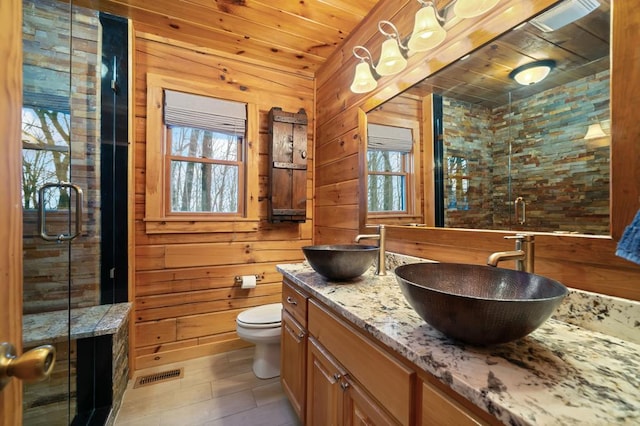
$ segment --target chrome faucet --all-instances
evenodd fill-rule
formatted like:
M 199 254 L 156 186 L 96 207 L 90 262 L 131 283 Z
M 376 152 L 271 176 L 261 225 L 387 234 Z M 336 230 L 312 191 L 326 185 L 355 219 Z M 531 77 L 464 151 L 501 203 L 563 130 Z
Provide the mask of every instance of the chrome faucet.
M 487 265 L 496 267 L 500 261 L 512 260 L 516 260 L 516 270 L 532 273 L 534 272 L 534 239 L 535 239 L 534 235 L 526 234 L 518 234 L 514 236 L 506 236 L 505 239 L 515 239 L 515 251 L 505 251 L 492 253 L 487 260 Z
M 386 230 L 385 225 L 381 224 L 377 226 L 378 230 L 378 234 L 360 234 L 355 237 L 355 241 L 356 243 L 363 239 L 367 239 L 378 240 L 378 245 L 379 249 L 377 265 L 375 275 L 386 275 L 386 251 L 385 246 L 386 234 Z

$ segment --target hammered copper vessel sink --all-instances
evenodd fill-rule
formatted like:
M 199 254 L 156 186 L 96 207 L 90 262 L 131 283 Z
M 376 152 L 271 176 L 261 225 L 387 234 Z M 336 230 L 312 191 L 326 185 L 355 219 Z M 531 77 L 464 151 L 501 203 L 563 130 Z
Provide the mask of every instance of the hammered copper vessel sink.
M 338 281 L 344 281 L 353 279 L 360 276 L 371 266 L 378 255 L 379 250 L 377 246 L 373 246 L 354 244 L 346 244 L 342 245 L 318 245 L 301 247 L 308 262 L 313 269 L 321 275 L 331 280 Z
M 568 293 L 568 289 L 559 282 L 536 274 L 481 265 L 441 263 L 416 263 L 396 267 L 395 273 L 402 292 L 410 306 L 429 324 L 447 336 L 463 342 L 475 345 L 488 345 L 508 342 L 526 336 L 545 322 L 556 309 Z

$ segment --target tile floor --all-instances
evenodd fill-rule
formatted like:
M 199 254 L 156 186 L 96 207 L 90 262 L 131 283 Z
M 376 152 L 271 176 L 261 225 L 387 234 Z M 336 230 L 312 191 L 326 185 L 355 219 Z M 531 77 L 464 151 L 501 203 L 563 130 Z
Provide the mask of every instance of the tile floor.
M 278 377 L 272 379 L 262 380 L 255 377 L 251 368 L 253 348 L 247 348 L 188 361 L 138 371 L 130 382 L 124 396 L 123 403 L 115 423 L 116 426 L 160 426 L 169 425 L 192 426 L 251 426 L 255 425 L 274 426 L 297 426 L 301 425 L 283 392 Z M 133 385 L 137 376 L 181 367 L 185 368 L 183 378 L 149 385 L 133 389 Z

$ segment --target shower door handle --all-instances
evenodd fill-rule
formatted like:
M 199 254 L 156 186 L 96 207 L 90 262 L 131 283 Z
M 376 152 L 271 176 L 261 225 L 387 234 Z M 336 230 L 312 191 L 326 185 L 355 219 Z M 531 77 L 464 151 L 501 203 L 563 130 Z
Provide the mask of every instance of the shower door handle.
M 69 241 L 77 237 L 82 231 L 82 218 L 83 192 L 81 188 L 74 184 L 66 182 L 60 182 L 58 183 L 48 183 L 39 188 L 38 195 L 38 227 L 40 237 L 47 241 Z M 45 191 L 50 188 L 70 188 L 76 192 L 75 232 L 72 234 L 48 235 L 46 231 L 46 216 L 44 206 L 44 199 Z
M 515 215 L 517 222 L 522 225 L 525 224 L 526 220 L 526 204 L 523 198 L 524 197 L 517 197 L 514 203 Z M 521 205 L 521 214 L 519 219 L 518 209 L 518 205 Z

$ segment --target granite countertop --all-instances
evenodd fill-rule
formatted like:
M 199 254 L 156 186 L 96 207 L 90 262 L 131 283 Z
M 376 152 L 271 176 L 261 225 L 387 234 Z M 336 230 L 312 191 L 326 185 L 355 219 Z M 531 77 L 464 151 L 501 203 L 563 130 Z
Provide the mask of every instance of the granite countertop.
M 278 265 L 278 270 L 314 297 L 329 306 L 350 322 L 423 370 L 433 375 L 473 403 L 508 425 L 593 425 L 640 424 L 640 303 L 576 290 L 572 290 L 554 316 L 527 337 L 513 342 L 487 347 L 474 347 L 451 340 L 430 326 L 406 303 L 392 272 L 382 277 L 373 275 L 373 269 L 353 281 L 341 283 L 327 281 L 305 263 Z
M 23 315 L 23 346 L 32 347 L 44 344 L 49 344 L 72 339 L 78 339 L 116 333 L 128 316 L 131 309 L 131 303 L 121 303 L 117 304 L 108 304 L 65 310 Z

